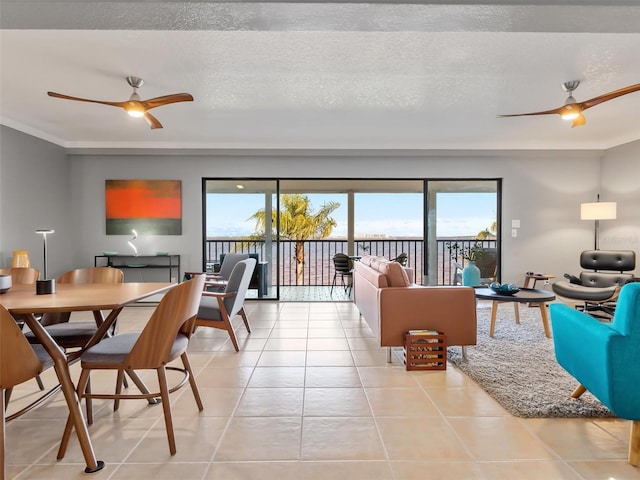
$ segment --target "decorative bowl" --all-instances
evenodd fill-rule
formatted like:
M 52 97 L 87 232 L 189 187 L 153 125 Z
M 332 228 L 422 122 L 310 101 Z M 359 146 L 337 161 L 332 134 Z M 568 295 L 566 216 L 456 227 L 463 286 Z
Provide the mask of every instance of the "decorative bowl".
M 11 287 L 12 285 L 12 279 L 11 275 L 0 275 L 0 294 L 6 293 Z
M 500 284 L 495 282 L 490 285 L 490 289 L 496 293 L 501 295 L 505 295 L 510 296 L 520 291 L 520 288 L 513 284 Z
M 156 256 L 168 256 L 169 252 L 165 251 L 157 251 L 156 254 Z
M 118 254 L 118 252 L 112 251 L 103 251 L 103 255 L 106 256 L 117 256 Z

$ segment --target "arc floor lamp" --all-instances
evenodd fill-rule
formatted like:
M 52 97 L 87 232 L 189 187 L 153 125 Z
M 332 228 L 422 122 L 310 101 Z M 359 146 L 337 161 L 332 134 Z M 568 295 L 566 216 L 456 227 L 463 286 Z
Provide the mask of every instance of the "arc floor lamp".
M 617 206 L 616 202 L 599 202 L 599 193 L 596 202 L 594 202 L 581 204 L 581 220 L 593 220 L 595 225 L 594 238 L 594 249 L 599 251 L 599 224 L 600 220 L 605 220 L 616 219 L 617 213 Z

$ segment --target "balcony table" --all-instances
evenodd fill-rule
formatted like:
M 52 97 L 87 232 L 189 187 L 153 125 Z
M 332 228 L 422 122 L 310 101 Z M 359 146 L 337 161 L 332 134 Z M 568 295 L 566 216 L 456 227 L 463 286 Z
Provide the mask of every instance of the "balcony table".
M 85 473 L 92 473 L 104 468 L 104 462 L 96 460 L 95 454 L 74 385 L 70 375 L 68 360 L 64 352 L 56 343 L 35 317 L 36 313 L 91 311 L 98 326 L 97 332 L 84 348 L 92 347 L 102 338 L 113 324 L 122 310 L 126 305 L 156 294 L 163 293 L 175 285 L 170 283 L 122 283 L 120 284 L 57 284 L 54 294 L 36 295 L 34 285 L 15 285 L 7 292 L 0 296 L 0 303 L 12 314 L 23 319 L 54 361 L 54 367 L 62 389 L 86 464 Z M 111 310 L 105 319 L 102 310 Z

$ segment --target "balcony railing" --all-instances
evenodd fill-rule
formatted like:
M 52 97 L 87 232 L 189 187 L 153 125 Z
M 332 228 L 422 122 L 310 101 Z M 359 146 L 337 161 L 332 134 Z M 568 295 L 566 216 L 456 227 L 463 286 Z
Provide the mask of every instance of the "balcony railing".
M 274 264 L 271 269 L 273 286 L 278 279 L 281 286 L 327 286 L 332 284 L 334 269 L 332 259 L 336 252 L 348 253 L 348 240 L 336 239 L 328 240 L 308 240 L 304 242 L 305 261 L 302 273 L 301 283 L 297 283 L 295 251 L 295 241 L 283 240 L 279 242 L 280 265 L 277 269 Z M 392 259 L 405 252 L 408 256 L 407 267 L 414 269 L 416 283 L 422 283 L 423 275 L 423 239 L 395 239 L 361 239 L 354 242 L 354 256 L 375 255 Z M 439 238 L 436 243 L 437 254 L 436 285 L 452 285 L 458 283 L 456 275 L 461 267 L 465 267 L 465 261 L 460 254 L 463 250 L 467 250 L 477 244 L 483 248 L 495 248 L 496 240 L 483 240 L 452 238 Z M 206 264 L 208 269 L 219 262 L 220 254 L 229 252 L 257 253 L 262 261 L 266 258 L 265 241 L 249 241 L 245 239 L 227 239 L 210 239 L 206 241 Z M 273 243 L 271 258 L 276 259 L 276 244 Z M 454 244 L 458 244 L 458 249 L 452 248 Z

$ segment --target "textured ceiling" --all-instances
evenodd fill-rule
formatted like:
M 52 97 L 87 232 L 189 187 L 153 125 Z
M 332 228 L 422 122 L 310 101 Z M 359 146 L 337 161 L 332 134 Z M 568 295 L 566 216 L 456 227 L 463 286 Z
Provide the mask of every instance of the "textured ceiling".
M 463 5 L 439 1 L 424 3 L 283 3 L 211 2 L 0 1 L 0 123 L 72 148 L 327 149 L 604 149 L 640 138 L 640 91 L 587 110 L 587 125 L 573 129 L 557 115 L 498 119 L 495 115 L 545 110 L 563 105 L 566 96 L 561 83 L 578 78 L 582 83 L 574 95 L 579 102 L 640 81 L 640 8 L 635 1 L 470 1 Z M 129 74 L 146 80 L 139 93 L 143 99 L 179 92 L 191 93 L 196 101 L 160 107 L 152 112 L 166 128 L 151 131 L 145 121 L 128 117 L 123 110 L 107 106 L 48 98 L 47 91 L 100 100 L 123 101 L 132 93 L 124 78 Z

